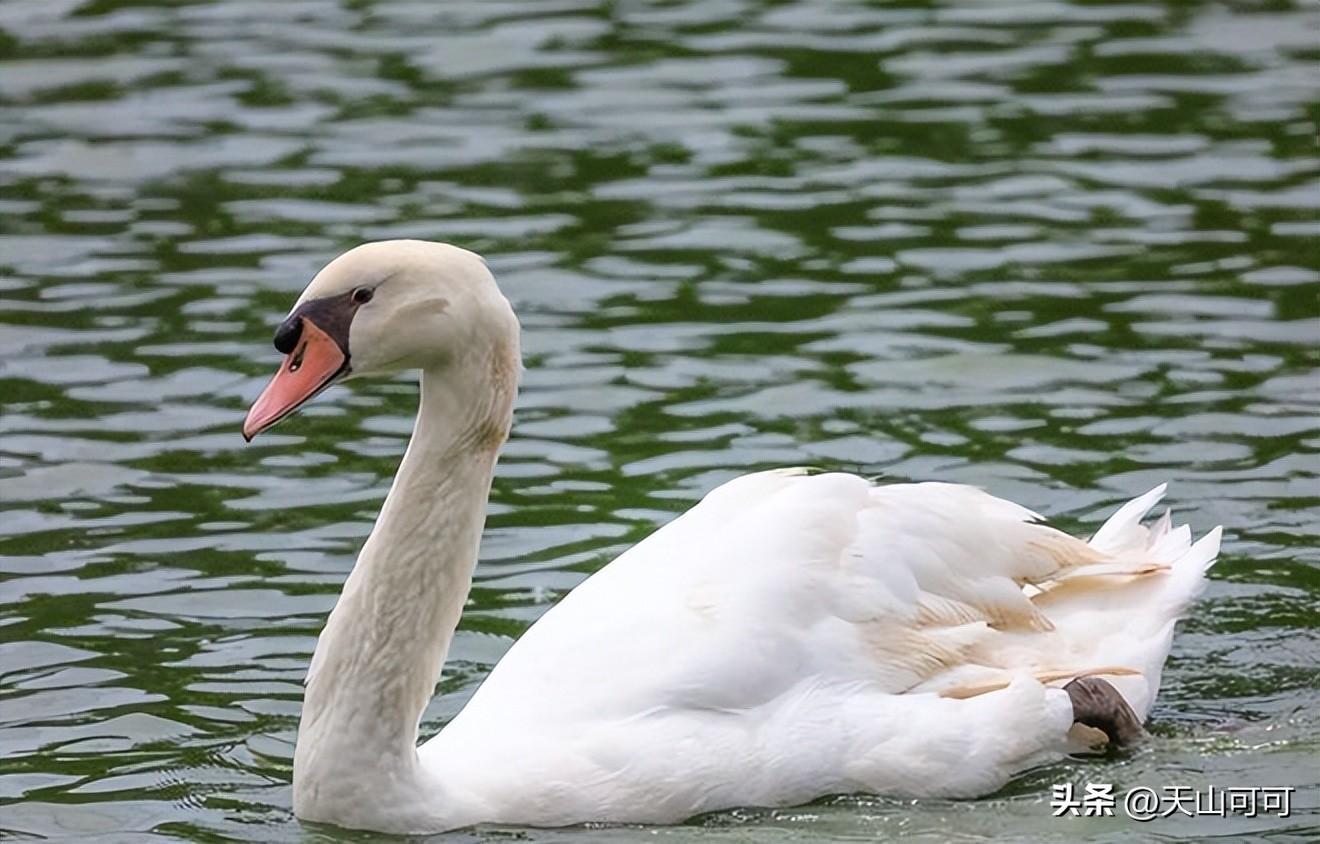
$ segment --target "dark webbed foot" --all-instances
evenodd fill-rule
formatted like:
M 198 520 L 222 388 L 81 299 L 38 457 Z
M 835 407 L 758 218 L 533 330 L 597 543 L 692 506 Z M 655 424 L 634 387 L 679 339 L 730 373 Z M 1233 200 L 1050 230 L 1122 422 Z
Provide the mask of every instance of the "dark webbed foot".
M 1076 678 L 1064 686 L 1072 702 L 1075 722 L 1104 732 L 1111 747 L 1120 747 L 1130 745 L 1146 734 L 1141 723 L 1132 709 L 1112 685 L 1099 677 L 1088 676 Z

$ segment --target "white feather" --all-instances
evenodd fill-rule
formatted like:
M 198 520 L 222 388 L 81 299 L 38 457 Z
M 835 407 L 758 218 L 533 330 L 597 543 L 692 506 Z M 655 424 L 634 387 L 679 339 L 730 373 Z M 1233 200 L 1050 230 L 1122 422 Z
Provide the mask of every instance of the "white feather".
M 1021 770 L 1069 750 L 1073 713 L 1068 693 L 1054 686 L 1085 673 L 1107 676 L 1142 717 L 1157 692 L 1175 621 L 1198 591 L 1220 545 L 1218 528 L 1192 546 L 1188 529 L 1163 518 L 1148 530 L 1140 521 L 1165 492 L 1162 486 L 1125 505 L 1087 543 L 1041 524 L 1034 513 L 971 487 L 934 483 L 876 486 L 855 475 L 768 471 L 733 480 L 582 583 L 519 638 L 455 719 L 427 744 L 416 747 L 418 718 L 430 698 L 470 586 L 496 455 L 510 424 L 518 361 L 518 323 L 483 262 L 474 254 L 438 244 L 404 241 L 360 246 L 325 267 L 303 295 L 303 301 L 350 302 L 344 294 L 370 282 L 375 296 L 350 317 L 353 374 L 366 377 L 413 367 L 423 371 L 418 423 L 385 505 L 319 641 L 308 680 L 294 761 L 293 807 L 300 818 L 397 833 L 430 833 L 483 821 L 552 827 L 589 821 L 668 822 L 736 806 L 786 806 L 842 791 L 965 797 L 992 792 Z
M 1143 717 L 1158 684 L 1173 622 L 1194 594 L 1217 547 L 1219 532 L 1145 560 L 1172 566 L 1161 573 L 1126 578 L 1068 577 L 1069 565 L 1113 558 L 1036 522 L 1033 513 L 972 488 L 945 484 L 874 486 L 856 476 L 782 473 L 754 474 L 729 483 L 579 586 L 515 644 L 457 718 L 421 750 L 421 760 L 445 779 L 463 779 L 505 823 L 559 824 L 590 818 L 659 823 L 734 805 L 789 805 L 831 793 L 861 791 L 911 795 L 970 796 L 998 789 L 1018 771 L 1065 752 L 1073 714 L 1066 694 L 1032 677 L 1121 665 L 1139 674 L 1108 677 Z M 1139 557 L 1145 530 L 1137 521 L 1159 493 L 1124 508 L 1108 524 L 1125 558 Z M 951 687 L 988 681 L 999 690 L 959 700 L 939 695 Z M 1052 631 L 1011 624 L 1038 611 L 1051 622 Z M 1030 601 L 1017 581 L 1055 583 Z M 923 617 L 921 606 L 944 607 L 949 601 L 977 618 L 938 611 Z

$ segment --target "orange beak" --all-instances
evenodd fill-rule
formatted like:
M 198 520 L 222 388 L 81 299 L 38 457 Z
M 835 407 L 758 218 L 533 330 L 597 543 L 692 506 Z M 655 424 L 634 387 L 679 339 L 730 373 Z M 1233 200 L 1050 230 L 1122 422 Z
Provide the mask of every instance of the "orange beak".
M 242 428 L 243 437 L 249 441 L 258 434 L 276 424 L 329 385 L 346 366 L 347 356 L 336 341 L 308 319 L 303 318 L 300 335 L 292 352 L 286 355 L 275 375 L 251 407 Z

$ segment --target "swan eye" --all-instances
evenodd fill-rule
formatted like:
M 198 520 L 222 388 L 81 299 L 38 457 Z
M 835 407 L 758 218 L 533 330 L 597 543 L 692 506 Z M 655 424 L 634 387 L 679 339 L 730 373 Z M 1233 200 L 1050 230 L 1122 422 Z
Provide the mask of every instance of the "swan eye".
M 375 292 L 371 288 L 363 287 L 359 287 L 354 290 L 352 294 L 352 301 L 356 304 L 364 304 L 371 301 Z

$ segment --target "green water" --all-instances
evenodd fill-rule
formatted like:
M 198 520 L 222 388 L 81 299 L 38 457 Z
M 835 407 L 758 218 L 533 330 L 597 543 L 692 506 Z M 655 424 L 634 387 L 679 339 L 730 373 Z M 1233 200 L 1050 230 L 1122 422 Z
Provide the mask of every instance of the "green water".
M 1214 835 L 1280 842 L 1320 837 L 1320 248 L 1320 6 L 1310 2 L 611 2 L 493 2 L 0 0 L 0 837 L 107 842 L 368 840 L 295 822 L 288 783 L 302 677 L 318 630 L 373 518 L 409 432 L 416 391 L 410 380 L 334 388 L 297 420 L 246 446 L 237 429 L 276 358 L 269 336 L 296 293 L 325 261 L 360 240 L 406 236 L 454 241 L 484 253 L 523 317 L 527 368 L 514 431 L 500 466 L 475 590 L 423 732 L 439 730 L 516 636 L 565 591 L 721 481 L 750 469 L 799 464 L 980 485 L 1084 532 L 1119 502 L 1168 479 L 1172 506 L 1198 533 L 1225 524 L 1224 554 L 1175 643 L 1147 745 L 1119 759 L 1055 764 L 986 799 L 964 802 L 839 798 L 794 811 L 724 813 L 675 828 L 458 832 L 444 840 L 689 841 L 1203 840 Z M 1295 786 L 1291 818 L 1051 818 L 1051 784 Z

